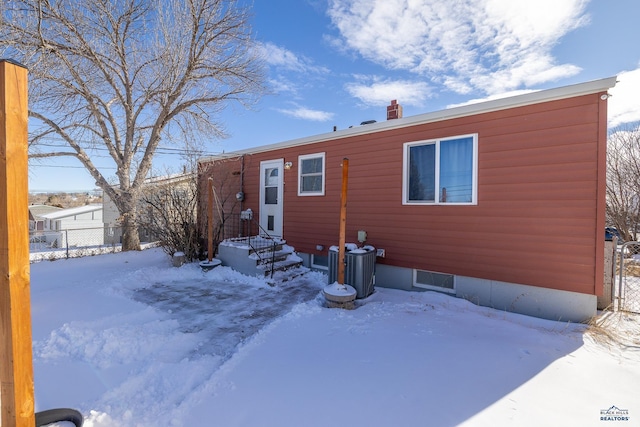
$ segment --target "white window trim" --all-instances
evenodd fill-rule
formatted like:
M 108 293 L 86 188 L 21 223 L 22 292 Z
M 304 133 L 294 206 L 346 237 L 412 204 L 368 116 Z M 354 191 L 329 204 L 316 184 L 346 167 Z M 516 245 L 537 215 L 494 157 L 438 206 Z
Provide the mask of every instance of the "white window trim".
M 446 273 L 442 273 L 425 270 L 413 269 L 413 287 L 423 289 L 436 291 L 449 294 L 456 294 L 456 275 Z M 417 282 L 417 277 L 419 271 L 443 275 L 451 276 L 453 281 L 453 289 L 443 287 L 435 286 Z
M 325 152 L 311 154 L 301 155 L 298 158 L 298 196 L 325 196 L 325 175 L 326 163 Z M 302 192 L 302 161 L 308 159 L 322 157 L 322 187 L 321 191 L 311 192 Z
M 311 254 L 310 258 L 310 263 L 311 267 L 320 270 L 327 270 L 329 269 L 328 265 L 315 264 L 315 259 L 316 255 L 315 254 Z M 327 257 L 327 262 L 328 260 L 328 256 L 322 255 L 323 256 Z
M 418 141 L 408 142 L 403 144 L 403 160 L 402 183 L 402 205 L 429 205 L 452 206 L 477 205 L 478 167 L 478 133 L 473 134 L 468 134 Z M 440 157 L 440 142 L 454 139 L 467 138 L 470 137 L 473 139 L 472 180 L 472 202 L 440 202 L 437 193 L 439 187 Z M 413 146 L 427 145 L 428 144 L 435 144 L 436 148 L 435 182 L 436 196 L 434 201 L 409 201 L 408 196 L 409 174 L 408 176 L 409 160 L 409 148 Z

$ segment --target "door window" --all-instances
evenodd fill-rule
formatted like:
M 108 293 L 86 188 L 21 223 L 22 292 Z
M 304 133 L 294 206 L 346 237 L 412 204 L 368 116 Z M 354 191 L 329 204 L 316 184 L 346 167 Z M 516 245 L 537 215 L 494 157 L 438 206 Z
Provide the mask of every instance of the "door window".
M 278 168 L 266 168 L 265 171 L 265 175 L 264 198 L 265 204 L 272 204 L 274 205 L 278 203 L 278 182 L 279 184 Z

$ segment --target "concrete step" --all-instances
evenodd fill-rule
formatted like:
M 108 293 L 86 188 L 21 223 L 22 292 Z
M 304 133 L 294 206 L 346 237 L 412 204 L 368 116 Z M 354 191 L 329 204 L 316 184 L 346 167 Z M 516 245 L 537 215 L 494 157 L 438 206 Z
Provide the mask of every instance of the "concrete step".
M 272 277 L 267 278 L 267 283 L 272 286 L 276 286 L 277 284 L 286 282 L 292 280 L 305 274 L 311 270 L 303 266 L 295 267 L 282 271 L 275 271 Z
M 273 272 L 280 271 L 285 271 L 302 266 L 302 260 L 296 259 L 293 260 L 289 259 L 283 259 L 285 260 L 276 261 L 273 265 Z M 256 268 L 261 271 L 264 271 L 265 276 L 270 275 L 272 270 L 272 263 L 265 263 L 263 264 L 259 264 Z
M 262 256 L 262 254 L 271 252 L 275 249 L 277 251 L 279 251 L 283 249 L 283 244 L 277 244 L 272 246 L 262 247 L 250 248 L 249 250 L 249 254 L 251 255 L 255 254 L 257 255 Z
M 293 249 L 284 249 L 275 250 L 275 254 L 273 251 L 265 251 L 258 253 L 253 253 L 249 255 L 249 258 L 256 260 L 258 264 L 271 263 L 272 260 L 278 261 L 283 260 L 293 253 Z
M 294 255 L 294 248 L 285 245 L 285 241 L 277 238 L 275 246 L 269 244 L 274 241 L 260 237 L 251 239 L 253 247 L 248 245 L 247 239 L 235 239 L 232 241 L 226 241 L 221 243 L 218 250 L 218 258 L 222 260 L 223 265 L 229 266 L 244 274 L 251 275 L 263 275 L 266 277 L 275 277 L 277 272 L 280 279 L 277 281 L 287 281 L 294 273 L 292 270 L 298 271 L 306 268 L 302 266 L 302 260 Z M 296 277 L 301 274 L 295 273 Z M 262 243 L 262 247 L 257 246 Z

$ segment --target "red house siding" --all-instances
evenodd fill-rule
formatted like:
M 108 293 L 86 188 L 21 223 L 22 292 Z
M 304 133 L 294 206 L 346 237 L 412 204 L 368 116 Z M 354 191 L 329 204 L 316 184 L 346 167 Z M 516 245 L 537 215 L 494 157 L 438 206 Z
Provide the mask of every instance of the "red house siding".
M 236 233 L 237 224 L 233 223 L 243 206 L 241 202 L 236 198 L 236 194 L 242 190 L 243 186 L 242 179 L 243 161 L 243 157 L 234 157 L 204 164 L 199 164 L 198 177 L 199 200 L 198 209 L 198 220 L 199 234 L 206 243 L 209 199 L 208 192 L 209 178 L 212 178 L 218 201 L 218 206 L 214 209 L 213 216 L 214 225 L 217 232 L 222 215 L 230 219 L 227 225 L 227 231 L 230 233 Z M 231 237 L 230 235 L 226 236 L 214 236 L 214 240 L 222 240 L 226 237 Z
M 345 156 L 350 160 L 347 223 L 347 241 L 356 242 L 358 229 L 368 233 L 367 243 L 386 250 L 386 257 L 377 262 L 391 265 L 590 294 L 601 294 L 603 271 L 604 185 L 606 141 L 606 102 L 600 99 L 600 93 L 383 131 L 245 155 L 244 174 L 245 207 L 259 213 L 259 161 L 283 158 L 294 165 L 284 172 L 284 238 L 300 252 L 317 254 L 316 245 L 330 246 L 338 243 L 341 178 L 341 161 Z M 402 205 L 403 143 L 467 134 L 478 134 L 478 204 L 469 206 L 421 205 Z M 325 196 L 298 196 L 298 155 L 326 153 Z

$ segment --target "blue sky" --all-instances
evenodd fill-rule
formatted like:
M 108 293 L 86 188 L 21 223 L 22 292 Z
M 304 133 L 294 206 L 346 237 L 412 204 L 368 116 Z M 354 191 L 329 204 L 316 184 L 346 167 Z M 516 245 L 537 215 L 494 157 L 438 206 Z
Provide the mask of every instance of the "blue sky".
M 609 127 L 626 126 L 640 121 L 640 29 L 637 21 L 640 11 L 640 1 L 631 0 L 457 0 L 256 0 L 253 6 L 253 28 L 266 62 L 269 92 L 249 111 L 238 105 L 229 105 L 219 118 L 229 138 L 206 142 L 207 155 L 227 152 L 319 134 L 358 125 L 365 120 L 386 120 L 386 106 L 394 98 L 403 106 L 405 117 L 444 109 L 457 104 L 527 91 L 558 87 L 617 75 L 619 82 L 610 92 L 613 96 L 609 100 Z M 59 159 L 30 164 L 30 191 L 73 191 L 94 189 L 93 180 L 75 159 Z M 153 163 L 155 171 L 178 170 L 182 161 L 179 150 L 162 150 Z

